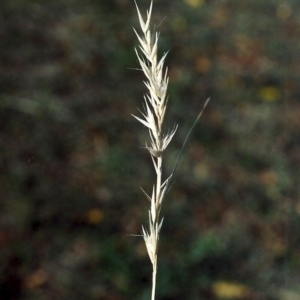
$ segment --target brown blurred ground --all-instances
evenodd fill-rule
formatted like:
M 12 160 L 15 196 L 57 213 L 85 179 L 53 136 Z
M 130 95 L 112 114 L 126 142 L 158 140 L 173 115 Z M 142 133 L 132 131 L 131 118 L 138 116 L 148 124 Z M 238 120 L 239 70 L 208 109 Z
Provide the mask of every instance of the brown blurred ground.
M 142 223 L 146 224 L 148 206 L 139 188 L 150 190 L 154 175 L 150 158 L 142 148 L 148 133 L 130 115 L 142 107 L 143 86 L 141 72 L 129 68 L 138 68 L 133 47 L 138 45 L 131 26 L 139 27 L 134 2 L 125 0 L 20 1 L 1 3 L 0 23 L 0 299 L 50 300 L 79 299 L 150 299 L 151 269 L 142 239 L 129 234 L 140 234 Z M 300 151 L 300 63 L 299 59 L 300 7 L 297 1 L 177 0 L 156 0 L 154 4 L 153 20 L 161 32 L 160 52 L 170 50 L 167 61 L 170 77 L 168 127 L 178 122 L 179 130 L 166 155 L 166 175 L 171 169 L 184 138 L 208 96 L 212 100 L 193 133 L 179 165 L 175 181 L 162 213 L 165 217 L 159 254 L 158 299 L 210 299 L 293 300 L 300 299 L 299 281 L 300 277 L 300 187 L 299 183 Z M 141 0 L 138 4 L 144 12 L 150 2 Z

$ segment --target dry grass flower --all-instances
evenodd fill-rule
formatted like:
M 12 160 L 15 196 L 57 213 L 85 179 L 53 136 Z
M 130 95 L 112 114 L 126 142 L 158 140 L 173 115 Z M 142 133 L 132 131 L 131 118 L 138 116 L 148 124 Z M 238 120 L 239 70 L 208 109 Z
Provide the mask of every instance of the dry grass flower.
M 157 254 L 159 235 L 163 220 L 159 216 L 168 185 L 167 183 L 170 177 L 163 182 L 162 177 L 162 171 L 163 153 L 172 139 L 177 129 L 177 125 L 171 130 L 164 135 L 162 131 L 162 127 L 165 115 L 167 104 L 167 92 L 168 82 L 167 69 L 164 71 L 164 64 L 167 53 L 165 53 L 159 60 L 157 54 L 159 32 L 151 32 L 150 28 L 150 24 L 153 2 L 151 1 L 150 7 L 147 13 L 146 20 L 144 20 L 136 3 L 136 7 L 142 32 L 140 36 L 134 28 L 139 44 L 139 50 L 135 49 L 137 57 L 143 72 L 147 79 L 144 83 L 147 88 L 148 92 L 144 97 L 144 105 L 145 111 L 141 113 L 143 118 L 133 116 L 149 129 L 149 142 L 146 142 L 146 147 L 150 153 L 156 174 L 156 183 L 154 184 L 151 196 L 144 192 L 150 202 L 149 217 L 149 226 L 147 230 L 142 226 L 142 231 L 147 250 L 149 256 L 153 267 L 152 288 L 152 293 L 151 300 L 155 299 L 157 263 Z
M 155 299 L 157 264 L 157 255 L 160 230 L 162 226 L 163 219 L 160 219 L 160 215 L 162 204 L 172 178 L 176 169 L 180 155 L 193 128 L 199 119 L 208 101 L 208 99 L 189 132 L 178 155 L 174 168 L 170 176 L 164 180 L 162 178 L 162 172 L 163 154 L 176 132 L 178 126 L 176 125 L 166 133 L 163 133 L 162 127 L 167 106 L 167 91 L 168 83 L 167 68 L 164 68 L 164 64 L 167 54 L 166 52 L 159 60 L 157 54 L 159 33 L 155 31 L 151 33 L 150 24 L 153 4 L 152 0 L 145 20 L 144 20 L 135 1 L 142 34 L 138 34 L 134 28 L 134 30 L 139 42 L 139 50 L 135 49 L 136 55 L 142 70 L 146 78 L 144 82 L 148 92 L 144 97 L 144 112 L 141 112 L 142 117 L 133 116 L 149 130 L 149 140 L 146 144 L 146 147 L 150 153 L 156 174 L 156 181 L 153 186 L 151 196 L 143 190 L 144 194 L 150 202 L 149 217 L 149 225 L 147 229 L 142 226 L 142 233 L 153 268 L 152 277 L 152 291 L 151 300 Z

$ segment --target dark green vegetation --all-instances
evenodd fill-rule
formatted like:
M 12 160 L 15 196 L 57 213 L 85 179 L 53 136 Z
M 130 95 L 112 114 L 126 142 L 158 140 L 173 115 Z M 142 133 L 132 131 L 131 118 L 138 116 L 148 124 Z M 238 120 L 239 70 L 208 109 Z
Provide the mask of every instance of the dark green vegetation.
M 150 158 L 143 147 L 148 132 L 131 116 L 141 105 L 144 90 L 141 72 L 129 69 L 138 67 L 133 48 L 137 42 L 131 26 L 139 27 L 133 0 L 91 0 L 23 1 L 2 2 L 0 15 L 0 299 L 48 300 L 83 299 L 115 299 L 150 299 L 151 268 L 143 240 L 129 234 L 140 234 L 142 223 L 146 224 L 148 204 L 138 187 L 150 191 L 154 176 Z M 167 172 L 171 170 L 177 154 L 188 130 L 208 97 L 212 100 L 190 138 L 178 167 L 174 185 L 168 195 L 161 214 L 165 217 L 160 243 L 157 300 L 198 299 L 299 300 L 300 250 L 300 64 L 299 60 L 300 6 L 296 0 L 276 1 L 198 0 L 155 0 L 153 20 L 162 32 L 160 51 L 170 50 L 167 60 L 170 72 L 169 106 L 166 119 L 171 128 L 176 121 L 180 128 L 166 154 Z M 139 1 L 141 12 L 148 7 L 149 1 Z

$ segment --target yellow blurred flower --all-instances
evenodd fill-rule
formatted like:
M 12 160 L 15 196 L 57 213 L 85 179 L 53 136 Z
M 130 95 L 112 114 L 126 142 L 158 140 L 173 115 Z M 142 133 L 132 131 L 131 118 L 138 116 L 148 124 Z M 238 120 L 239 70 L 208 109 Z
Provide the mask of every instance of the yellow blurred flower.
M 231 299 L 239 299 L 244 297 L 248 295 L 249 293 L 249 288 L 242 284 L 229 282 L 223 281 L 218 281 L 213 284 L 212 288 L 213 292 L 217 297 Z
M 277 184 L 279 179 L 279 177 L 277 173 L 271 170 L 266 170 L 259 173 L 259 177 L 262 184 L 266 186 L 272 186 Z
M 90 210 L 89 210 L 87 214 L 87 219 L 88 223 L 93 224 L 97 224 L 102 221 L 103 217 L 103 211 L 99 209 L 95 208 Z
M 26 277 L 28 278 L 25 278 L 25 284 L 26 288 L 31 289 L 33 289 L 39 287 L 44 284 L 48 281 L 49 277 L 45 270 L 41 269 L 38 269 L 31 274 Z
M 292 10 L 291 6 L 287 3 L 282 3 L 278 5 L 276 15 L 277 13 L 277 17 L 282 21 L 285 21 L 290 18 L 292 14 Z
M 207 73 L 211 68 L 211 62 L 207 57 L 203 56 L 197 58 L 195 63 L 195 67 L 197 71 L 197 72 L 202 73 Z
M 177 33 L 184 32 L 186 30 L 187 26 L 186 19 L 180 16 L 172 20 L 172 25 L 171 23 L 173 30 Z
M 280 98 L 280 91 L 277 87 L 267 86 L 266 87 L 262 87 L 259 91 L 259 94 L 263 101 L 267 102 L 271 102 L 278 101 Z
M 190 6 L 193 7 L 199 7 L 203 5 L 204 4 L 204 0 L 185 0 L 185 3 Z

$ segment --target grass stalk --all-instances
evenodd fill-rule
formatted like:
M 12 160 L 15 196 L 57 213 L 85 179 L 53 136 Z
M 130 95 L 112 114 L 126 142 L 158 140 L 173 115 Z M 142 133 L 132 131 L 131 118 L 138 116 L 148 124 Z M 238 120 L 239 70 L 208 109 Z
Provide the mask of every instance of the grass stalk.
M 162 176 L 163 158 L 163 154 L 173 137 L 177 129 L 177 124 L 170 130 L 164 134 L 162 128 L 167 105 L 167 91 L 168 83 L 167 68 L 163 68 L 167 52 L 158 60 L 157 53 L 159 34 L 157 31 L 151 32 L 150 25 L 153 2 L 152 0 L 145 21 L 143 18 L 135 1 L 142 34 L 138 34 L 134 28 L 134 30 L 139 42 L 139 49 L 135 49 L 136 54 L 142 70 L 146 78 L 145 85 L 148 91 L 144 98 L 144 112 L 141 112 L 142 117 L 133 116 L 141 123 L 148 128 L 149 134 L 149 141 L 145 144 L 150 154 L 156 174 L 156 182 L 153 186 L 151 196 L 143 190 L 144 194 L 150 203 L 148 228 L 142 227 L 142 235 L 144 239 L 153 270 L 152 275 L 152 289 L 151 300 L 155 300 L 157 267 L 157 255 L 160 230 L 164 219 L 160 219 L 160 213 L 163 201 L 177 166 L 180 157 L 188 138 L 199 119 L 209 100 L 206 101 L 203 108 L 200 112 L 187 135 L 183 144 L 180 150 L 171 175 L 163 181 Z
M 150 202 L 149 217 L 149 223 L 148 228 L 142 227 L 142 234 L 146 245 L 147 251 L 153 267 L 152 278 L 152 291 L 151 300 L 155 300 L 157 265 L 157 252 L 158 248 L 159 234 L 163 221 L 160 217 L 161 208 L 170 178 L 163 182 L 162 175 L 163 157 L 163 153 L 173 137 L 177 129 L 177 125 L 166 134 L 163 134 L 162 127 L 167 105 L 167 89 L 168 83 L 167 70 L 163 67 L 167 52 L 158 60 L 157 53 L 159 34 L 155 31 L 151 33 L 150 25 L 153 2 L 152 0 L 145 21 L 143 18 L 136 3 L 137 12 L 142 33 L 140 36 L 134 28 L 134 30 L 139 42 L 139 49 L 135 49 L 136 54 L 142 70 L 146 78 L 144 82 L 148 92 L 144 97 L 144 112 L 141 112 L 142 118 L 134 116 L 138 121 L 148 128 L 149 132 L 149 142 L 146 142 L 146 147 L 150 153 L 156 174 L 156 182 L 153 187 L 151 196 L 144 192 L 147 198 Z

